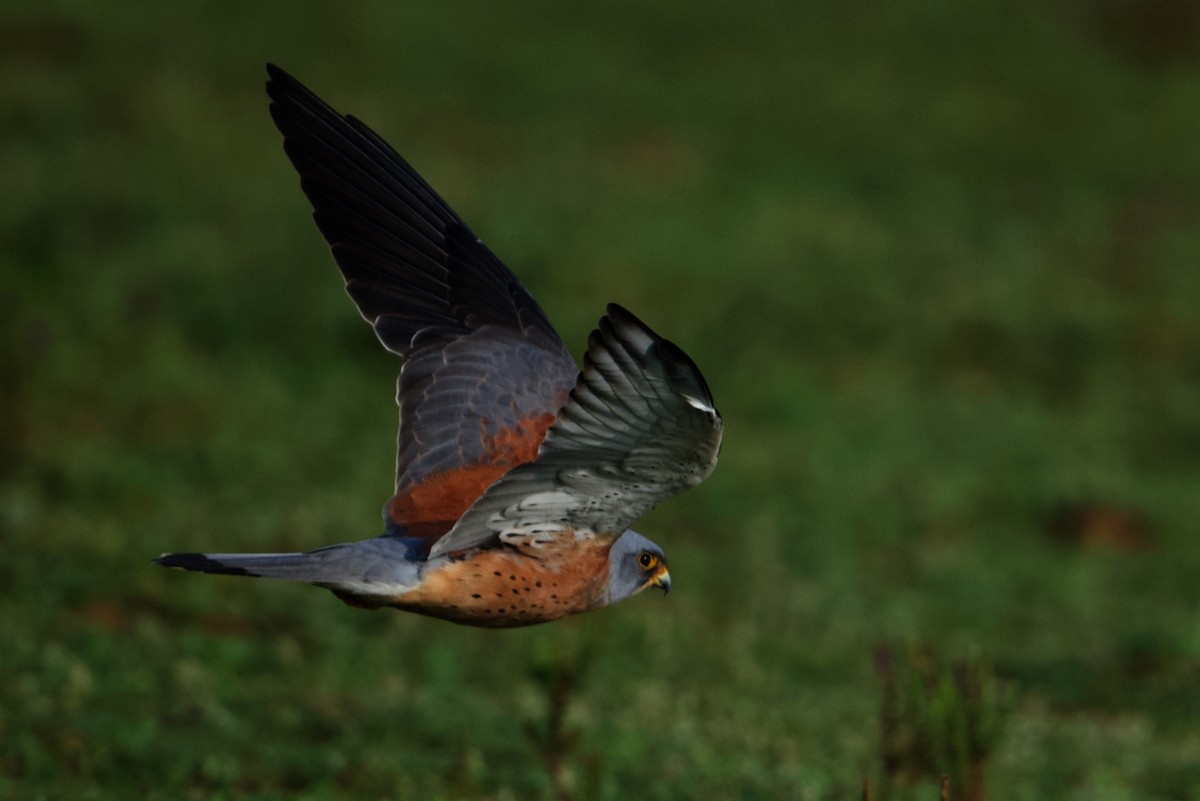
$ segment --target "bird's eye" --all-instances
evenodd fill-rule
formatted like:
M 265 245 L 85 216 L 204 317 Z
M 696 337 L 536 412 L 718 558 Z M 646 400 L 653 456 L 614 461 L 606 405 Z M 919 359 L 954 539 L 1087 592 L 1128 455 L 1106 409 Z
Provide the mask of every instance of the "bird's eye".
M 655 566 L 658 560 L 656 556 L 649 552 L 643 552 L 639 555 L 638 560 L 639 564 L 645 569 L 649 569 Z

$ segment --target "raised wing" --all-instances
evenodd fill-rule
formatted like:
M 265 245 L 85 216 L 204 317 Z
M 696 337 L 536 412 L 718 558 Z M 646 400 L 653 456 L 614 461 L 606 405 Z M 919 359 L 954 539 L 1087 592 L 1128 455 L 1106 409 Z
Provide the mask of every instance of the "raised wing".
M 676 346 L 660 337 L 622 307 L 612 304 L 589 339 L 584 368 L 568 402 L 548 432 L 536 459 L 511 470 L 481 496 L 449 533 L 433 545 L 431 556 L 461 550 L 514 536 L 544 541 L 566 531 L 590 531 L 599 536 L 617 537 L 639 517 L 664 500 L 704 480 L 716 464 L 724 425 L 698 367 Z
M 373 131 L 353 117 L 340 115 L 283 70 L 268 64 L 271 118 L 284 136 L 285 151 L 301 177 L 301 186 L 314 208 L 314 218 L 345 279 L 347 291 L 386 348 L 404 358 L 396 394 L 400 413 L 395 493 L 384 512 L 392 533 L 431 538 L 444 534 L 489 485 L 509 469 L 534 457 L 547 429 L 576 381 L 577 367 L 549 320 L 515 276 L 494 256 L 426 182 Z

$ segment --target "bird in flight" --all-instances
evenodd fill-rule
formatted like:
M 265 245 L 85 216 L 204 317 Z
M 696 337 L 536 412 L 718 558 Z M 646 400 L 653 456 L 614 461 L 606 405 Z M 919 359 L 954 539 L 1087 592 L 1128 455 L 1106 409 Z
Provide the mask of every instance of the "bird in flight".
M 540 307 L 517 279 L 422 178 L 383 139 L 354 117 L 340 115 L 285 71 L 268 64 L 270 111 L 352 299 L 385 348 L 402 358 L 397 395 L 400 417 L 394 494 L 384 507 L 385 532 L 380 536 L 299 553 L 235 554 L 168 553 L 155 560 L 159 565 L 203 572 L 305 581 L 328 589 L 350 605 L 367 608 L 392 607 L 469 625 L 506 628 L 544 622 L 616 603 L 651 586 L 670 589 L 666 558 L 660 546 L 627 527 L 657 504 L 705 479 L 715 467 L 723 428 L 708 386 L 691 358 L 623 308 L 611 303 L 589 338 L 582 372 Z

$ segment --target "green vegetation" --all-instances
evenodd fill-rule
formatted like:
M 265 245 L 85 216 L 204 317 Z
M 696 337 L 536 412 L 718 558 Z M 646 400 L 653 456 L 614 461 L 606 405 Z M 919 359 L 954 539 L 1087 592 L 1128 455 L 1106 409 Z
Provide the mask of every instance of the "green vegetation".
M 935 799 L 938 779 L 983 752 L 988 799 L 1200 800 L 1200 17 L 1188 0 L 849 4 L 604 2 L 600 3 L 96 3 L 14 0 L 0 12 L 0 799 L 858 799 L 869 775 L 878 800 Z M 723 461 L 710 481 L 640 523 L 669 554 L 675 590 L 558 624 L 508 632 L 472 630 L 399 613 L 354 611 L 314 588 L 160 571 L 149 560 L 166 549 L 284 550 L 374 535 L 392 477 L 395 367 L 344 295 L 265 109 L 262 62 L 275 61 L 394 142 L 527 283 L 577 353 L 607 300 L 624 304 L 686 348 L 706 373 L 727 423 Z M 893 705 L 907 730 L 942 739 L 916 781 L 887 783 L 886 681 L 874 664 L 879 647 L 931 659 L 934 691 Z M 981 707 L 939 671 L 964 660 L 998 705 Z M 996 714 L 970 743 L 963 719 Z

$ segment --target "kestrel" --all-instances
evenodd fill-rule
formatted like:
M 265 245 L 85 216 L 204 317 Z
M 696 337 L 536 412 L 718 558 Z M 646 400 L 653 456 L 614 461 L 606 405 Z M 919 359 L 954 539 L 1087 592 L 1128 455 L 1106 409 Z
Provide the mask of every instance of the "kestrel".
M 157 564 L 202 572 L 297 580 L 326 588 L 351 605 L 368 608 L 393 607 L 472 626 L 507 627 L 535 624 L 616 603 L 653 585 L 668 591 L 670 579 L 663 549 L 627 527 L 660 502 L 702 481 L 715 468 L 723 427 L 708 386 L 690 358 L 623 308 L 612 303 L 589 338 L 581 372 L 545 314 L 523 286 L 422 178 L 378 135 L 352 116 L 341 116 L 286 72 L 268 64 L 270 111 L 351 297 L 385 348 L 402 358 L 397 395 L 400 417 L 395 492 L 384 508 L 385 532 L 372 539 L 328 546 L 300 554 L 164 554 Z

